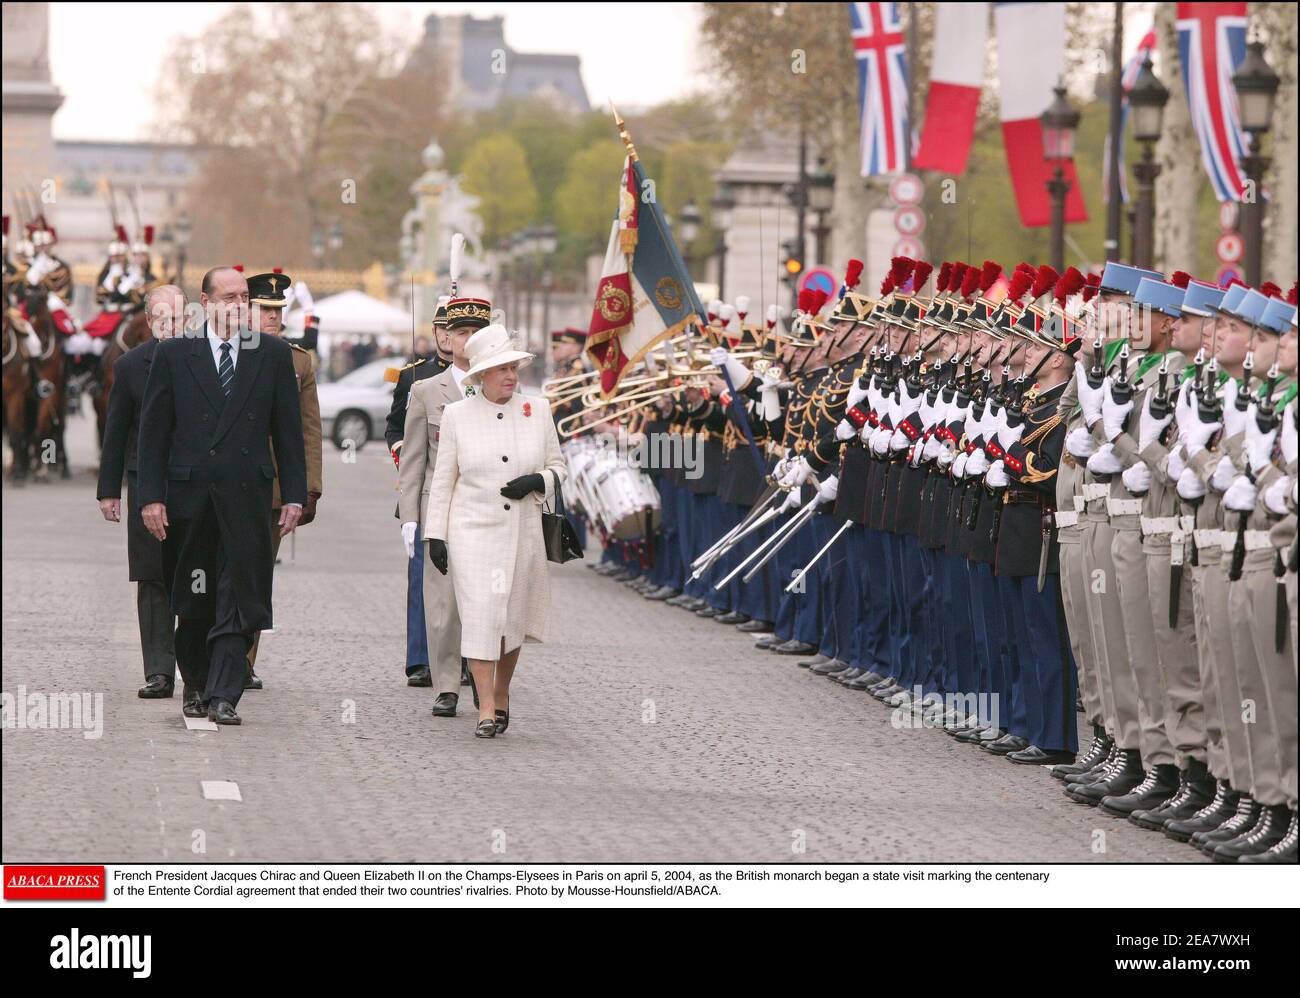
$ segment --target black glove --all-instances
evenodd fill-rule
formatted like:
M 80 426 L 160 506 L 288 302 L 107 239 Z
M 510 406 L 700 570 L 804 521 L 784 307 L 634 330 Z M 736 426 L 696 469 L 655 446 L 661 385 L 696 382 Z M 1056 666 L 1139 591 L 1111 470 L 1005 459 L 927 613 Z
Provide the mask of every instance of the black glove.
M 501 488 L 500 493 L 504 497 L 518 501 L 531 492 L 544 492 L 545 486 L 542 474 L 537 473 L 520 476 L 514 479 Z
M 440 574 L 446 575 L 448 568 L 448 552 L 446 542 L 438 539 L 432 539 L 428 541 L 429 559 Z

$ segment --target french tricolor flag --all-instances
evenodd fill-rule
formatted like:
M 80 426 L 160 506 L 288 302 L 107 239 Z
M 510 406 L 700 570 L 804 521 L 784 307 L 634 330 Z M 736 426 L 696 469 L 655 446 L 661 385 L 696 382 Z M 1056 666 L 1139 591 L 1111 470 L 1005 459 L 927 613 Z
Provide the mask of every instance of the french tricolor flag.
M 925 124 L 913 163 L 915 169 L 930 169 L 956 175 L 964 173 L 973 140 L 980 94 L 983 85 L 989 4 L 981 2 L 967 3 L 942 3 L 937 5 L 931 76 L 925 106 Z
M 1040 116 L 1054 100 L 1053 91 L 1064 69 L 1065 3 L 995 3 L 994 11 L 998 48 L 998 67 L 1001 123 L 1008 166 L 1023 227 L 1050 225 L 1051 203 L 1046 185 L 1055 167 L 1044 158 Z M 1070 183 L 1065 212 L 1065 222 L 1085 222 L 1088 216 L 1073 163 L 1065 164 L 1065 174 Z

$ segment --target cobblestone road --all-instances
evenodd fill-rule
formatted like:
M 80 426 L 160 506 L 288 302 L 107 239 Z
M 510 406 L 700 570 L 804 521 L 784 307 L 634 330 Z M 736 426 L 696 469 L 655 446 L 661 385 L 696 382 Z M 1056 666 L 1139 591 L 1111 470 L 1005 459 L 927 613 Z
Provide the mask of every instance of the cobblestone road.
M 404 563 L 393 508 L 393 473 L 380 445 L 370 445 L 348 465 L 327 444 L 326 491 L 318 521 L 304 530 L 276 573 L 276 631 L 265 636 L 259 669 L 267 688 L 242 700 L 243 727 L 209 732 L 186 730 L 177 700 L 142 702 L 133 585 L 127 583 L 123 527 L 99 519 L 87 457 L 94 453 L 86 420 L 75 420 L 70 437 L 76 471 L 71 481 L 3 488 L 3 691 L 103 695 L 102 737 L 86 738 L 81 730 L 5 729 L 3 736 L 3 859 L 8 862 L 252 860 L 537 861 L 1190 861 L 1195 851 L 1068 801 L 1045 771 L 1010 765 L 931 730 L 896 730 L 877 701 L 807 674 L 790 658 L 759 651 L 737 631 L 643 599 L 575 563 L 553 570 L 554 619 L 550 643 L 525 647 L 515 685 L 510 733 L 491 742 L 473 739 L 474 710 L 451 720 L 430 718 L 431 690 L 407 688 L 403 677 Z M 234 781 L 242 802 L 205 800 L 203 780 Z

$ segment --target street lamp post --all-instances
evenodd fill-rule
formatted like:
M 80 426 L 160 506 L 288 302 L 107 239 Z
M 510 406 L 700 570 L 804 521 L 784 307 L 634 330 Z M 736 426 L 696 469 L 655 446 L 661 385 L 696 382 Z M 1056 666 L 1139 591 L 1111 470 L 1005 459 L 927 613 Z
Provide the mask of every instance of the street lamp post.
M 177 284 L 184 292 L 185 280 L 185 270 L 188 246 L 192 233 L 192 222 L 187 210 L 182 209 L 176 223 L 176 239 L 178 263 L 177 268 Z
M 325 241 L 319 226 L 314 226 L 311 235 L 311 252 L 318 268 L 322 267 L 325 251 Z
M 338 268 L 340 264 L 339 256 L 343 243 L 343 233 L 341 222 L 336 220 L 330 230 L 328 241 L 328 245 L 331 252 L 331 259 L 334 267 Z
M 814 235 L 816 246 L 817 264 L 824 266 L 830 262 L 830 251 L 829 242 L 830 228 L 826 221 L 833 204 L 835 179 L 834 174 L 829 170 L 825 156 L 819 156 L 813 171 L 808 175 L 807 182 L 809 205 L 815 215 Z
M 733 212 L 737 202 L 729 184 L 720 185 L 710 203 L 712 225 L 717 233 L 716 254 L 718 258 L 718 298 L 724 298 L 725 292 L 726 258 L 727 254 L 727 233 L 731 225 Z
M 1154 147 L 1160 136 L 1162 129 L 1164 107 L 1169 98 L 1169 93 L 1154 73 L 1149 52 L 1145 58 L 1129 95 L 1134 137 L 1141 144 L 1142 158 L 1133 168 L 1138 183 L 1132 264 L 1140 268 L 1151 269 L 1154 259 L 1154 184 L 1162 169 L 1154 159 Z
M 1071 185 L 1065 173 L 1065 165 L 1072 160 L 1076 130 L 1081 116 L 1068 102 L 1063 82 L 1054 87 L 1055 100 L 1041 115 L 1045 159 L 1054 166 L 1053 174 L 1046 184 L 1052 201 L 1051 222 L 1051 265 L 1059 272 L 1064 270 L 1064 239 L 1066 198 Z
M 1271 127 L 1274 102 L 1280 80 L 1264 57 L 1262 43 L 1256 40 L 1248 43 L 1246 56 L 1232 77 L 1232 83 L 1237 93 L 1241 124 L 1248 137 L 1249 153 L 1239 161 L 1249 183 L 1242 196 L 1240 214 L 1242 235 L 1244 243 L 1244 274 L 1246 283 L 1257 287 L 1262 277 L 1262 262 L 1264 207 L 1261 188 L 1264 175 L 1270 163 L 1270 158 L 1261 154 L 1262 140 Z
M 678 228 L 684 261 L 688 274 L 692 271 L 693 259 L 693 246 L 699 235 L 702 223 L 702 215 L 692 198 L 678 212 Z

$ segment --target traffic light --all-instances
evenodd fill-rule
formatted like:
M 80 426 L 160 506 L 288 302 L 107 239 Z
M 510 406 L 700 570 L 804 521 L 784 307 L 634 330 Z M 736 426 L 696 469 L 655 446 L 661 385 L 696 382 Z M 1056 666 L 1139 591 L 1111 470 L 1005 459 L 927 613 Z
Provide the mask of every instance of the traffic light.
M 789 278 L 796 278 L 803 272 L 803 263 L 797 239 L 782 241 L 783 261 L 784 268 Z

